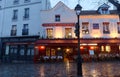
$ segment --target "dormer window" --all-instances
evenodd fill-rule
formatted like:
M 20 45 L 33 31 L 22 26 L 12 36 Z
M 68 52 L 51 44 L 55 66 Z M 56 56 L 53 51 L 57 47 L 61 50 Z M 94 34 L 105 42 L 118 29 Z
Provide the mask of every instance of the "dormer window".
M 108 14 L 108 8 L 102 8 L 102 14 Z
M 109 14 L 109 8 L 110 6 L 104 3 L 105 4 L 101 5 L 98 9 L 98 12 L 101 14 Z

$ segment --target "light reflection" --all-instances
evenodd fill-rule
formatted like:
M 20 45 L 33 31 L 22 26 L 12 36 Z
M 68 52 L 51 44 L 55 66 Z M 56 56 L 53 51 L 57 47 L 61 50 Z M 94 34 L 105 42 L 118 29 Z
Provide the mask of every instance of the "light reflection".
M 40 68 L 40 77 L 45 77 L 45 68 L 46 67 L 42 66 Z
M 70 64 L 68 60 L 66 62 L 66 70 L 68 74 L 70 71 Z

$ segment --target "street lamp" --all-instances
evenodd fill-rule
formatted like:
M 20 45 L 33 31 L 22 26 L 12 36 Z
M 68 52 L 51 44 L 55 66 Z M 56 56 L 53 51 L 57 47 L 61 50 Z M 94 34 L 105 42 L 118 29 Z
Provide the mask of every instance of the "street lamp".
M 76 30 L 75 29 L 75 33 L 78 39 L 78 51 L 77 64 L 77 73 L 78 77 L 82 77 L 82 59 L 80 53 L 80 31 L 79 18 L 81 11 L 82 7 L 78 4 L 77 4 L 74 10 L 76 11 L 77 18 L 77 22 L 75 26 Z

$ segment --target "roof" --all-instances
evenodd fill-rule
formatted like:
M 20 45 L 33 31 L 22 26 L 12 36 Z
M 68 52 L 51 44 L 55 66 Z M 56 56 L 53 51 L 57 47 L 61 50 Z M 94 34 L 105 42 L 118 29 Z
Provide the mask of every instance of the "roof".
M 98 14 L 102 15 L 96 10 L 83 10 L 81 13 L 81 15 L 100 15 Z M 110 14 L 118 14 L 118 11 L 116 10 L 110 10 Z

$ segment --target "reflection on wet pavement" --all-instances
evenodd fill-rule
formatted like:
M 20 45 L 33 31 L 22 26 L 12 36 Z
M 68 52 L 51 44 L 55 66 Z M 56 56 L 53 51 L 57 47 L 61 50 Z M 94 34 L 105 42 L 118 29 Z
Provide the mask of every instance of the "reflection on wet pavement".
M 33 64 L 0 64 L 0 77 L 77 77 L 76 73 L 77 69 L 76 71 L 77 64 L 75 63 L 71 63 L 68 62 L 64 63 L 49 63 Z M 83 66 L 83 77 L 120 77 L 120 62 L 94 62 L 96 63 L 93 62 L 89 63 L 83 63 L 82 68 Z

